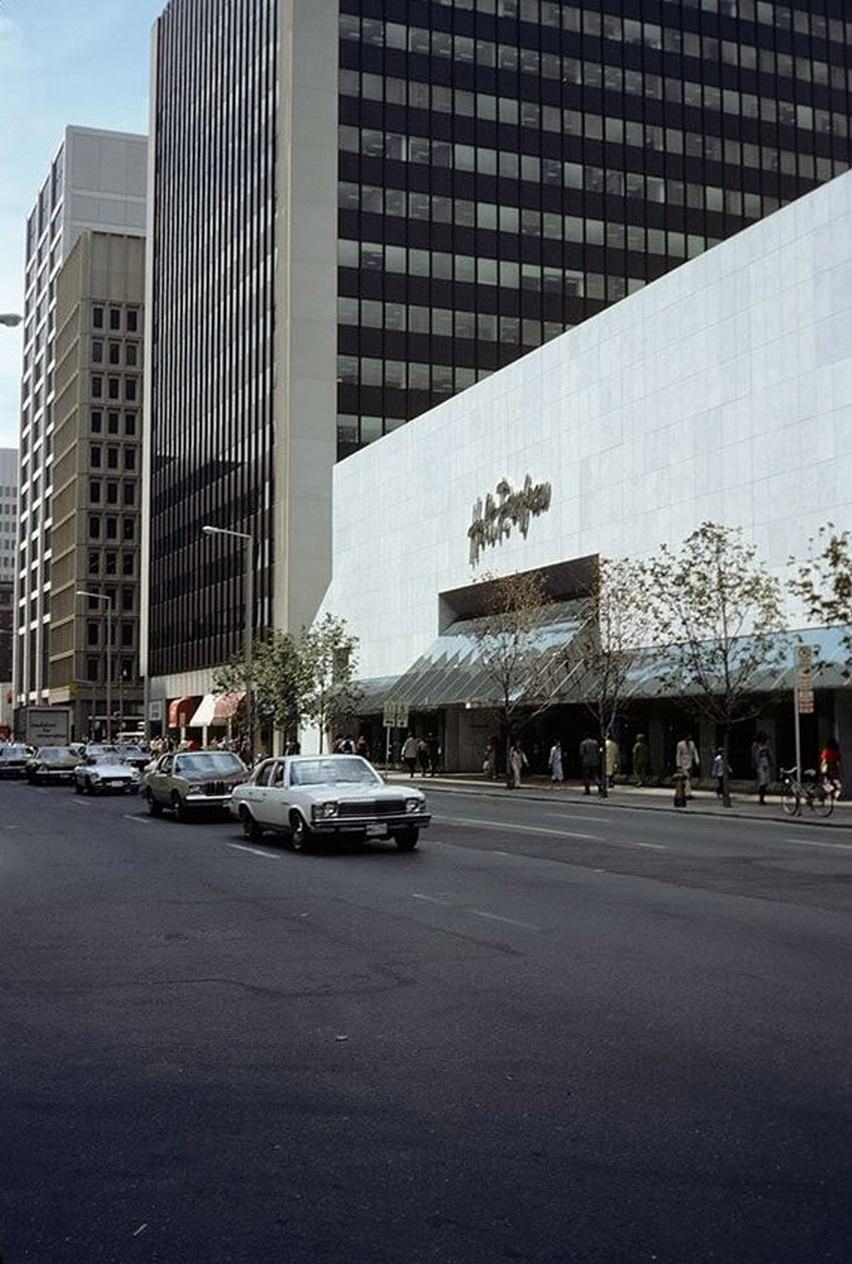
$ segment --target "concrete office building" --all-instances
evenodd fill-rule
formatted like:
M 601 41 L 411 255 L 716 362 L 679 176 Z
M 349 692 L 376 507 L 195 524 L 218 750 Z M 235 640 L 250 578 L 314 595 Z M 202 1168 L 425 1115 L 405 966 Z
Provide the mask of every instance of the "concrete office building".
M 11 689 L 14 629 L 13 615 L 17 543 L 18 509 L 18 454 L 16 449 L 0 449 L 0 687 L 5 691 Z
M 73 706 L 75 736 L 103 736 L 136 726 L 144 711 L 138 658 L 143 297 L 145 245 L 142 237 L 87 231 L 81 233 L 56 277 L 52 539 L 49 700 L 53 703 Z
M 82 230 L 99 229 L 142 237 L 145 232 L 147 138 L 81 127 L 67 127 L 27 222 L 24 312 L 24 340 L 20 444 L 20 518 L 17 575 L 14 689 L 16 706 L 49 701 L 50 619 L 51 566 L 52 562 L 56 301 L 57 275 Z
M 153 64 L 149 320 L 154 371 L 150 381 L 150 628 L 145 652 L 158 705 L 208 692 L 214 666 L 240 648 L 245 623 L 242 546 L 200 534 L 205 523 L 249 534 L 254 538 L 254 627 L 297 626 L 311 617 L 327 584 L 330 550 L 330 476 L 334 460 L 379 437 L 848 168 L 852 31 L 839 0 L 783 5 L 741 0 L 641 5 L 543 0 L 417 0 L 385 8 L 362 0 L 270 0 L 222 7 L 172 0 L 155 28 Z
M 550 647 L 562 646 L 569 662 L 584 571 L 598 558 L 648 557 L 664 542 L 677 543 L 706 520 L 742 529 L 772 573 L 787 579 L 789 557 L 804 557 L 821 524 L 852 525 L 852 174 L 846 174 L 787 207 L 341 463 L 334 471 L 334 575 L 323 607 L 346 619 L 357 639 L 364 688 L 363 719 L 375 751 L 382 751 L 382 711 L 386 701 L 407 707 L 414 731 L 440 733 L 447 768 L 479 770 L 489 734 L 494 731 L 494 692 L 483 676 L 470 620 L 488 608 L 483 577 L 538 570 L 557 604 L 541 612 Z M 847 762 L 852 760 L 852 690 L 842 670 L 847 653 L 838 629 L 802 631 L 804 642 L 820 646 L 815 715 L 802 718 L 803 750 L 809 762 L 831 732 L 839 734 Z M 654 770 L 671 775 L 675 740 L 687 721 L 683 709 L 661 695 L 655 671 L 635 682 L 620 732 L 624 770 L 637 730 L 650 735 Z M 520 490 L 527 479 L 551 489 L 522 529 L 503 517 L 504 528 L 473 549 L 487 493 L 501 501 L 500 482 Z M 556 735 L 565 743 L 569 770 L 576 771 L 576 746 L 589 720 L 579 698 L 572 707 L 557 706 L 524 736 L 545 750 Z M 785 697 L 768 700 L 760 724 L 771 733 L 779 759 L 792 765 L 792 644 Z M 749 776 L 752 727 L 738 728 L 733 757 L 735 775 Z M 716 746 L 717 733 L 706 725 L 700 743 L 706 755 Z M 790 624 L 802 628 L 803 613 L 791 604 Z

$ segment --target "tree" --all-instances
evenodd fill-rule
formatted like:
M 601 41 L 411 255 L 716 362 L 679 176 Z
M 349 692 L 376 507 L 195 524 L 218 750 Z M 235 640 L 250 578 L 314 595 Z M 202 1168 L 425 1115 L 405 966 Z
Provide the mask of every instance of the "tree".
M 530 716 L 522 720 L 522 712 L 529 708 L 530 696 L 535 694 L 534 679 L 540 656 L 536 651 L 537 634 L 541 623 L 541 609 L 547 600 L 542 578 L 537 572 L 513 573 L 496 579 L 486 575 L 481 582 L 490 585 L 491 612 L 476 622 L 472 632 L 478 643 L 481 666 L 494 691 L 496 703 L 494 709 L 504 735 L 506 763 L 506 785 L 510 788 L 514 785 L 508 758 L 512 739 Z M 547 703 L 543 702 L 536 710 L 537 715 Z
M 722 733 L 724 806 L 730 806 L 728 766 L 731 727 L 757 715 L 763 702 L 756 692 L 784 668 L 788 651 L 778 637 L 783 631 L 780 581 L 768 574 L 757 559 L 756 549 L 744 542 L 741 531 L 705 521 L 674 551 L 665 544 L 647 565 L 655 627 L 654 640 L 664 651 L 663 680 L 717 724 Z
M 304 666 L 306 686 L 301 697 L 301 714 L 304 719 L 316 725 L 319 731 L 320 752 L 322 751 L 325 737 L 331 727 L 352 715 L 362 693 L 355 682 L 357 639 L 348 632 L 345 621 L 327 612 L 318 623 L 303 631 L 298 641 L 298 652 Z
M 852 537 L 848 530 L 837 531 L 833 523 L 829 522 L 819 530 L 817 540 L 810 540 L 811 549 L 810 556 L 804 561 L 789 560 L 797 568 L 798 574 L 791 583 L 791 588 L 803 601 L 809 618 L 824 626 L 852 625 Z M 847 678 L 852 674 L 852 633 L 848 629 L 840 639 L 847 656 L 844 673 Z
M 601 559 L 591 592 L 580 606 L 581 629 L 571 650 L 582 670 L 580 687 L 586 706 L 595 720 L 604 760 L 606 738 L 612 734 L 616 719 L 630 693 L 630 680 L 638 660 L 646 650 L 651 631 L 647 588 L 648 578 L 645 566 L 629 559 Z M 606 796 L 607 786 L 604 763 L 600 791 Z
M 287 737 L 294 737 L 298 730 L 302 698 L 308 687 L 306 668 L 298 641 L 289 632 L 275 631 L 263 639 L 255 642 L 250 665 L 242 654 L 237 655 L 214 672 L 214 689 L 221 693 L 237 693 L 251 688 L 256 719 L 261 723 L 280 731 Z

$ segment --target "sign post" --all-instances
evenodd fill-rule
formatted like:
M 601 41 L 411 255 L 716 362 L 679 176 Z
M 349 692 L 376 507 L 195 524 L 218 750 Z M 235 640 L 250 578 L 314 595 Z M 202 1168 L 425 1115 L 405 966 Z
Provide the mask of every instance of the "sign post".
M 390 766 L 392 749 L 392 733 L 395 728 L 407 728 L 409 721 L 409 708 L 407 704 L 396 702 L 387 702 L 384 707 L 383 722 L 386 732 L 386 765 Z

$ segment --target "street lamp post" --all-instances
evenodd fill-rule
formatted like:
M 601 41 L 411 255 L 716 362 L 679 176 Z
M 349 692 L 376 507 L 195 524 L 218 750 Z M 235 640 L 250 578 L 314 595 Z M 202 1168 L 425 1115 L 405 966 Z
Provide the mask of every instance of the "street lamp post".
M 245 699 L 246 725 L 250 756 L 253 760 L 254 748 L 254 732 L 252 677 L 254 594 L 254 537 L 249 533 L 204 524 L 201 529 L 204 534 L 224 536 L 241 540 L 245 548 L 244 569 L 244 594 L 245 608 L 244 653 L 247 669 Z
M 112 721 L 111 704 L 113 639 L 112 634 L 112 601 L 109 595 L 82 590 L 76 590 L 76 596 L 106 603 L 106 619 L 107 641 L 106 666 L 106 702 L 107 722 L 106 741 L 110 742 Z

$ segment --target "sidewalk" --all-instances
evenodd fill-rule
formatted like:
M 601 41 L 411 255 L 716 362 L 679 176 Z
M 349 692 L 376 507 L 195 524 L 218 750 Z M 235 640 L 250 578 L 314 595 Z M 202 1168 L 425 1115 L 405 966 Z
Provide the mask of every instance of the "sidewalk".
M 779 794 L 770 792 L 764 805 L 760 806 L 756 794 L 741 789 L 732 793 L 732 808 L 725 809 L 711 789 L 698 789 L 685 808 L 674 808 L 673 789 L 668 787 L 638 787 L 628 784 L 617 784 L 605 798 L 595 792 L 586 797 L 581 782 L 565 782 L 554 785 L 544 776 L 528 776 L 520 789 L 508 790 L 503 782 L 489 780 L 475 774 L 442 774 L 432 777 L 415 775 L 413 780 L 403 771 L 392 769 L 384 773 L 389 782 L 411 783 L 426 791 L 430 788 L 501 798 L 523 799 L 540 802 L 580 804 L 676 813 L 685 816 L 692 814 L 742 819 L 781 820 L 800 823 L 811 822 L 827 827 L 852 828 L 852 801 L 845 800 L 836 804 L 832 818 L 824 821 L 803 804 L 801 817 L 790 817 L 783 812 Z

